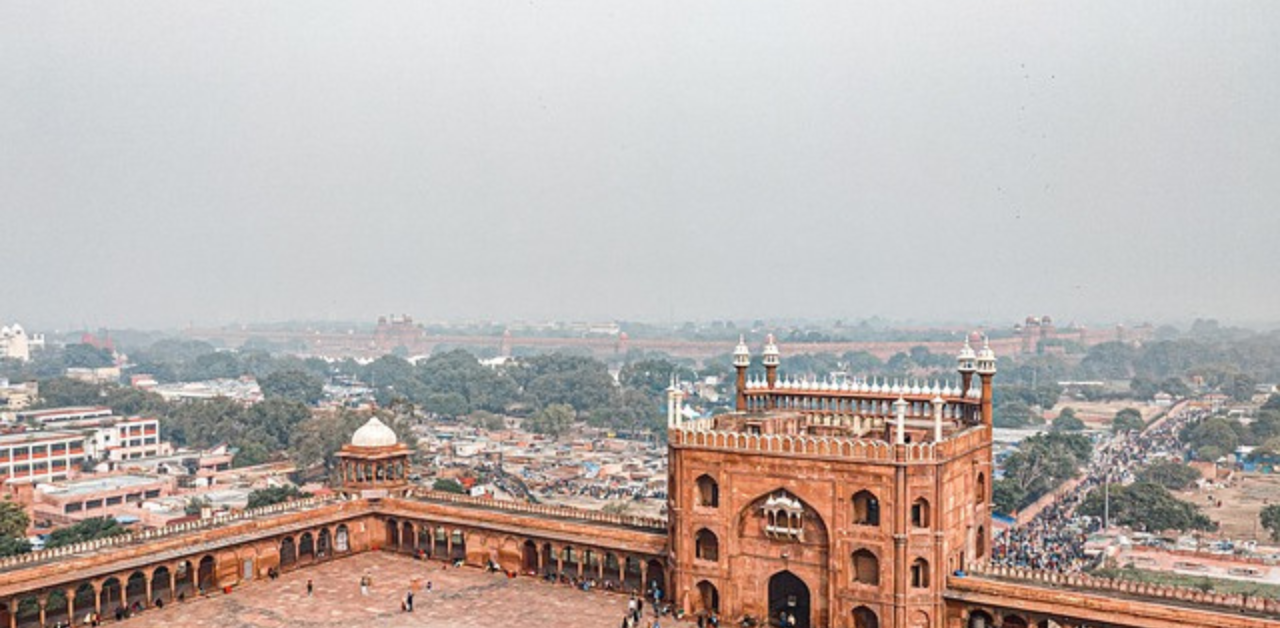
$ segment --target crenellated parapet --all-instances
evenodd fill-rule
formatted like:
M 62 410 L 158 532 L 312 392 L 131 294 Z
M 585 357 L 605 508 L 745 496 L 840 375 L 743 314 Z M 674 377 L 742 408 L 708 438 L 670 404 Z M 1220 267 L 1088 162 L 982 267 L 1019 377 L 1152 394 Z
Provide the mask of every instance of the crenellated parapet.
M 812 436 L 801 434 L 752 434 L 735 431 L 706 429 L 714 426 L 711 418 L 687 423 L 682 428 L 669 430 L 669 445 L 675 448 L 720 450 L 760 454 L 773 454 L 802 457 L 829 458 L 885 463 L 902 462 L 932 462 L 944 460 L 982 445 L 989 437 L 989 430 L 984 426 L 975 426 L 939 443 L 920 442 L 897 445 L 879 439 Z
M 1265 597 L 1206 591 L 1197 588 L 1147 583 L 1130 580 L 1098 577 L 1087 574 L 1068 574 L 1015 567 L 985 564 L 970 566 L 970 576 L 987 577 L 1047 585 L 1056 588 L 1066 588 L 1156 599 L 1203 606 L 1210 606 L 1233 611 L 1244 611 L 1280 617 L 1280 599 Z M 954 579 L 955 584 L 963 588 L 963 579 Z

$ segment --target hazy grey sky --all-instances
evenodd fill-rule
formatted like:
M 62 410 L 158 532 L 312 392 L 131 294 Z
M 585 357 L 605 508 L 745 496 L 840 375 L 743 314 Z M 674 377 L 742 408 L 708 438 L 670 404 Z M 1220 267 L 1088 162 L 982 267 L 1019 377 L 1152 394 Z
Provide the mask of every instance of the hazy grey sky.
M 1059 2 L 513 2 L 79 2 L 2 0 L 0 9 L 0 319 L 35 326 L 157 326 L 307 318 L 371 319 L 380 313 L 405 312 L 421 318 L 673 319 L 783 316 L 1011 321 L 1044 312 L 1059 320 L 1180 319 L 1280 320 L 1280 2 L 1069 1 Z

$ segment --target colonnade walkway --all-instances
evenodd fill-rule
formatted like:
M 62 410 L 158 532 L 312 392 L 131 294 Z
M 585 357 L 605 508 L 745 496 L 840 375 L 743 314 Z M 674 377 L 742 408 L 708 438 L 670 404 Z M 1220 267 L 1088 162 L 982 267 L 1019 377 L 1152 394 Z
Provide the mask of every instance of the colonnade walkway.
M 455 568 L 440 561 L 423 561 L 387 552 L 367 552 L 285 573 L 275 580 L 263 579 L 235 589 L 229 594 L 217 594 L 145 611 L 116 625 L 126 628 L 286 628 L 356 628 L 361 626 L 455 628 L 491 628 L 568 625 L 583 628 L 610 628 L 618 626 L 628 604 L 625 596 L 594 591 L 585 592 L 527 577 L 512 578 L 470 567 Z M 416 587 L 414 613 L 401 612 L 400 604 L 407 591 Z M 360 592 L 360 578 L 367 574 L 373 582 L 367 597 Z M 309 598 L 305 590 L 308 578 L 314 583 L 314 594 Z M 429 580 L 433 590 L 425 590 Z

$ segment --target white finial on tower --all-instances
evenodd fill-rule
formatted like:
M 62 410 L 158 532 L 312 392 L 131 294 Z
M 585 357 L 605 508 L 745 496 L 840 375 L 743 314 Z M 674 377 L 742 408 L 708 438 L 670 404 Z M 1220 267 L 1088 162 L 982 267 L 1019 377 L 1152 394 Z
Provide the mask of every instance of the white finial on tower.
M 744 336 L 740 335 L 739 341 L 733 353 L 733 365 L 738 368 L 745 368 L 749 366 L 750 362 L 750 352 L 745 342 Z
M 934 442 L 942 442 L 942 423 L 945 400 L 940 396 L 935 396 L 932 400 L 934 419 Z
M 896 417 L 896 427 L 895 444 L 905 444 L 905 429 L 906 411 L 907 403 L 904 398 L 900 396 L 893 404 Z

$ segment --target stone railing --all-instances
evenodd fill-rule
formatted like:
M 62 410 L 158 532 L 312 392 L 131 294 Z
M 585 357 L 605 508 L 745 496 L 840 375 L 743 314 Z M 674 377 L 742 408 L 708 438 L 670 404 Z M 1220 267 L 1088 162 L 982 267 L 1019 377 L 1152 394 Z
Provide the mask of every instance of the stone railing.
M 107 548 L 122 546 L 170 537 L 267 515 L 314 508 L 338 501 L 336 497 L 312 497 L 231 513 L 215 515 L 210 518 L 170 525 L 159 528 L 147 529 L 55 548 L 31 552 L 0 559 L 0 570 L 42 562 L 52 559 L 70 556 Z
M 1160 599 L 1199 605 L 1207 605 L 1235 611 L 1246 611 L 1280 616 L 1280 599 L 1250 595 L 1207 592 L 1197 588 L 1147 583 L 1123 579 L 1102 578 L 1084 574 L 1066 574 L 995 565 L 971 565 L 970 575 L 990 577 L 1087 590 Z
M 783 434 L 746 434 L 738 432 L 714 431 L 702 431 L 676 428 L 668 432 L 671 445 L 713 449 L 861 460 L 875 462 L 896 462 L 895 445 L 879 440 Z M 939 459 L 936 444 L 931 442 L 907 444 L 903 446 L 904 453 L 903 462 L 927 462 Z
M 496 509 L 543 516 L 582 520 L 607 524 L 665 531 L 667 524 L 666 519 L 660 518 L 613 514 L 600 511 L 581 509 L 563 506 L 553 506 L 479 497 L 426 489 L 415 489 L 414 496 L 425 500 L 445 502 L 463 505 Z

